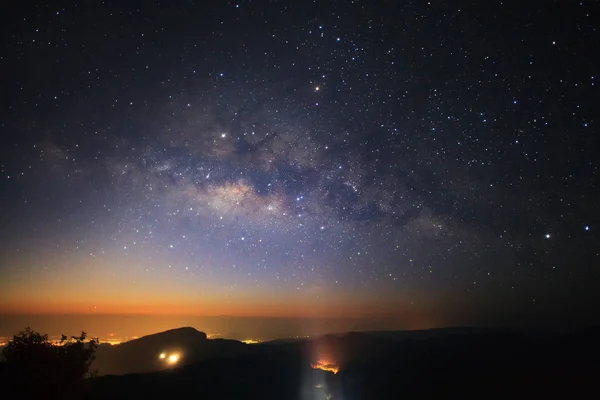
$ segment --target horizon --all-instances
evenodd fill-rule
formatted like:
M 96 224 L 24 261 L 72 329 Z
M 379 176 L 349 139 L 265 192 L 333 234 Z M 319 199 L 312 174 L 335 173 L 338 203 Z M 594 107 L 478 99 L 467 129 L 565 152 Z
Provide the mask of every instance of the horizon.
M 63 333 L 68 336 L 78 334 L 84 331 L 88 334 L 88 338 L 97 337 L 103 342 L 115 344 L 177 328 L 190 327 L 207 334 L 210 339 L 221 338 L 245 341 L 254 340 L 262 342 L 266 341 L 291 338 L 309 338 L 330 334 L 341 334 L 350 332 L 403 331 L 414 331 L 463 328 L 480 329 L 493 329 L 567 331 L 576 331 L 592 326 L 598 326 L 598 322 L 590 319 L 571 323 L 551 321 L 533 321 L 524 316 L 522 324 L 492 322 L 475 324 L 471 323 L 444 324 L 434 325 L 425 321 L 418 323 L 409 323 L 405 321 L 390 321 L 384 318 L 348 317 L 325 318 L 320 317 L 236 316 L 153 315 L 100 315 L 96 314 L 64 315 L 36 314 L 16 315 L 0 314 L 0 336 L 6 342 L 27 326 L 57 341 Z
M 429 325 L 390 324 L 380 319 L 343 317 L 331 318 L 232 316 L 185 316 L 119 315 L 4 315 L 0 324 L 0 336 L 11 337 L 25 327 L 20 325 L 27 322 L 35 330 L 57 337 L 62 333 L 79 333 L 82 329 L 91 335 L 105 339 L 115 335 L 122 337 L 139 337 L 181 327 L 190 327 L 206 333 L 213 338 L 227 338 L 239 340 L 256 339 L 262 341 L 296 337 L 303 337 L 351 331 L 365 331 L 380 327 L 374 330 L 410 330 L 429 329 Z

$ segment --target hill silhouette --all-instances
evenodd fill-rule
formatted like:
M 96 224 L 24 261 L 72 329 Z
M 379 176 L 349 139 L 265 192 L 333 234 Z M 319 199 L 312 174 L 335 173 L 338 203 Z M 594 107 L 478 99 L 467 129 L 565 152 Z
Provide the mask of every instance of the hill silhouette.
M 98 375 L 136 373 L 149 372 L 186 365 L 216 357 L 226 357 L 230 355 L 239 355 L 244 353 L 246 345 L 238 341 L 221 339 L 209 340 L 206 334 L 190 327 L 184 327 L 146 336 L 117 345 L 104 344 L 97 347 L 96 358 L 92 366 L 96 370 Z M 167 358 L 171 355 L 177 355 L 177 361 L 171 364 Z M 164 354 L 164 358 L 160 358 L 160 354 Z

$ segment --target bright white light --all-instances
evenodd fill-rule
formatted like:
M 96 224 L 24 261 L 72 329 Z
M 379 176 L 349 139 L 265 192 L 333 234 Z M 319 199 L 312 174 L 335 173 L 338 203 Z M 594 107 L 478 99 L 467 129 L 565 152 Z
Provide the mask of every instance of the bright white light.
M 176 364 L 179 359 L 179 355 L 177 354 L 171 354 L 168 358 L 168 362 L 171 364 Z
M 551 235 L 549 234 L 547 234 L 545 235 L 546 239 L 550 239 L 551 237 Z
M 159 356 L 160 359 L 164 359 L 166 358 L 166 354 L 165 353 L 161 353 Z

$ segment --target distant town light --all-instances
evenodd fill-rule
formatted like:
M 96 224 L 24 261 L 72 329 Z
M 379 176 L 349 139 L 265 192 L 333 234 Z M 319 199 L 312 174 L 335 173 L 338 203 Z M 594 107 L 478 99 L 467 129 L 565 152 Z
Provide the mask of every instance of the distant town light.
M 337 374 L 339 370 L 339 367 L 335 364 L 327 360 L 321 359 L 317 360 L 319 361 L 310 364 L 311 368 L 315 369 L 319 369 L 325 371 L 334 372 L 332 373 Z

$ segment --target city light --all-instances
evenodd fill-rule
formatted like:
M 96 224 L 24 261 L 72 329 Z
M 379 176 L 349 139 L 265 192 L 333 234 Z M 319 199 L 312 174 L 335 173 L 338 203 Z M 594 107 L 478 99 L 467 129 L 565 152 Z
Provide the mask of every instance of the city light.
M 161 352 L 158 357 L 160 360 L 167 364 L 172 365 L 177 364 L 180 359 L 180 354 L 175 352 L 171 353 L 167 352 Z

